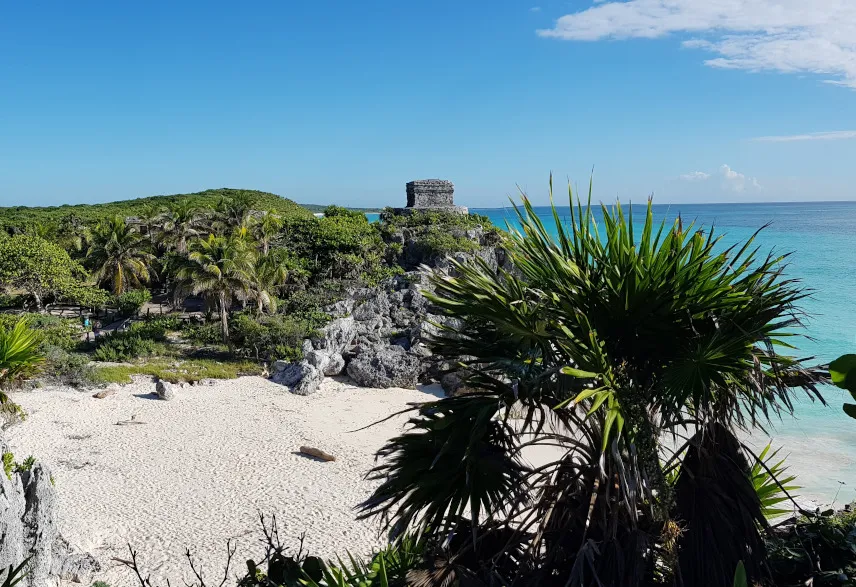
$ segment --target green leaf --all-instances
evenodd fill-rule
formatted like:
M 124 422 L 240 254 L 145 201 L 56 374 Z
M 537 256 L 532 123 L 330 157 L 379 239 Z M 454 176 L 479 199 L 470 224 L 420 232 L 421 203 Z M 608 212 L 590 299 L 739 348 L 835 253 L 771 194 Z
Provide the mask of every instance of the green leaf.
M 569 366 L 566 366 L 561 369 L 561 373 L 567 375 L 578 378 L 594 378 L 599 377 L 597 373 L 582 370 L 574 368 Z
M 734 581 L 734 587 L 748 587 L 747 577 L 743 561 L 739 561 L 735 572 Z
M 838 387 L 852 392 L 856 391 L 856 354 L 848 354 L 840 357 L 830 363 L 829 370 L 832 383 Z
M 844 404 L 843 407 L 844 412 L 852 418 L 856 419 L 856 404 Z

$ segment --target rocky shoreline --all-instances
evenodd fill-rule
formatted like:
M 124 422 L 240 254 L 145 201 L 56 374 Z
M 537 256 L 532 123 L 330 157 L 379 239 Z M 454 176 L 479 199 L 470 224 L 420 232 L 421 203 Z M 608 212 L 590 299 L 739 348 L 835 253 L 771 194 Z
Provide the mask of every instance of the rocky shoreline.
M 419 268 L 387 280 L 374 288 L 357 288 L 347 291 L 344 299 L 324 309 L 334 319 L 319 331 L 317 336 L 303 340 L 304 359 L 296 364 L 278 360 L 271 367 L 271 380 L 288 387 L 294 394 L 307 395 L 314 393 L 325 377 L 347 374 L 357 385 L 368 388 L 413 387 L 418 383 L 440 382 L 447 393 L 455 393 L 461 382 L 454 374 L 455 359 L 433 356 L 427 345 L 429 338 L 437 333 L 439 325 L 456 327 L 458 320 L 441 315 L 424 294 L 431 289 L 430 278 L 431 272 L 451 276 L 454 271 L 450 258 L 462 262 L 476 255 L 493 268 L 508 266 L 505 251 L 491 240 L 490 235 L 481 229 L 461 230 L 455 237 L 471 239 L 475 246 L 474 253 L 457 253 L 441 259 L 421 258 L 417 251 L 418 231 L 406 229 L 399 232 L 396 240 L 401 243 L 406 266 Z

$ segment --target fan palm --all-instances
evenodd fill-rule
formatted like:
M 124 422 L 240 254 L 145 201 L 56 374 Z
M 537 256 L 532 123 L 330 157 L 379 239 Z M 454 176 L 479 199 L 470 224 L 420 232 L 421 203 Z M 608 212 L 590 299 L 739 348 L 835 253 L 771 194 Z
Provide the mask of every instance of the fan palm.
M 216 303 L 219 312 L 222 340 L 231 347 L 229 336 L 228 318 L 232 302 L 235 298 L 245 300 L 253 296 L 254 274 L 254 253 L 241 238 L 210 235 L 208 239 L 196 239 L 192 243 L 186 260 L 176 273 L 178 281 L 175 294 L 178 299 L 191 295 L 201 295 L 210 301 Z
M 98 283 L 106 285 L 116 296 L 132 289 L 138 289 L 150 280 L 152 274 L 151 265 L 156 257 L 146 249 L 146 244 L 138 230 L 119 215 L 98 223 L 91 234 L 91 241 L 86 259 Z
M 383 460 L 370 475 L 383 483 L 362 506 L 362 516 L 379 515 L 397 531 L 413 528 L 439 536 L 470 535 L 429 570 L 436 582 L 474 574 L 486 585 L 645 585 L 668 582 L 703 587 L 729 585 L 741 559 L 751 581 L 764 579 L 764 547 L 758 530 L 767 524 L 736 432 L 793 410 L 792 395 L 801 388 L 817 399 L 821 371 L 804 369 L 799 361 L 782 353 L 790 347 L 785 341 L 799 323 L 798 303 L 806 292 L 781 274 L 785 256 L 760 256 L 751 242 L 721 250 L 719 238 L 681 223 L 655 225 L 650 201 L 639 233 L 620 207 L 603 208 L 600 225 L 591 206 L 571 206 L 571 223 L 564 225 L 554 207 L 555 237 L 524 198 L 517 214 L 521 229 L 512 230 L 506 248 L 515 269 L 492 268 L 479 259 L 453 264 L 456 277 L 434 275 L 432 302 L 458 321 L 442 327 L 430 344 L 439 356 L 462 357 L 459 375 L 478 392 L 425 404 L 410 419 L 411 430 L 391 440 L 379 453 Z M 547 463 L 532 468 L 524 457 L 547 452 Z M 478 551 L 478 565 L 460 567 Z

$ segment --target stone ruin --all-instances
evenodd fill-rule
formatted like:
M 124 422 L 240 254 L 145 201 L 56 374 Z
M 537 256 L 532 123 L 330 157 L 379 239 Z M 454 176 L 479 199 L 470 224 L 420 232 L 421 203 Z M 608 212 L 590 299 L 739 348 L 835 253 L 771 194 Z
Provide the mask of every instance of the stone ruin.
M 454 185 L 451 181 L 436 179 L 410 181 L 406 184 L 407 202 L 407 208 L 395 208 L 395 214 L 408 214 L 414 211 L 437 211 L 467 214 L 468 208 L 454 205 Z

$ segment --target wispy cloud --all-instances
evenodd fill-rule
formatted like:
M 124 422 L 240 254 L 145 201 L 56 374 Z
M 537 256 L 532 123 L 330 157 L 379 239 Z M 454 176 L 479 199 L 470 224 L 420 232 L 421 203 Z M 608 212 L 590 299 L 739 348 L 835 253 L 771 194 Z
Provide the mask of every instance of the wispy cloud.
M 756 142 L 787 142 L 810 141 L 828 141 L 856 139 L 856 130 L 844 130 L 842 131 L 835 131 L 819 132 L 794 135 L 772 136 L 757 137 L 750 140 Z
M 743 192 L 749 190 L 758 190 L 763 189 L 757 179 L 736 171 L 726 164 L 722 164 L 717 171 L 717 176 L 719 177 L 722 189 L 734 192 Z M 679 180 L 691 182 L 705 182 L 712 179 L 715 175 L 701 171 L 694 171 L 679 176 Z
M 594 41 L 606 39 L 657 38 L 672 34 L 697 35 L 701 37 L 684 41 L 683 47 L 705 50 L 718 56 L 704 62 L 713 67 L 754 71 L 774 71 L 786 73 L 810 73 L 830 76 L 827 81 L 856 89 L 856 2 L 844 0 L 630 0 L 626 1 L 599 1 L 587 9 L 562 16 L 552 28 L 538 31 L 540 36 L 579 41 Z
M 529 11 L 534 13 L 542 11 L 540 6 L 534 6 L 529 9 Z

